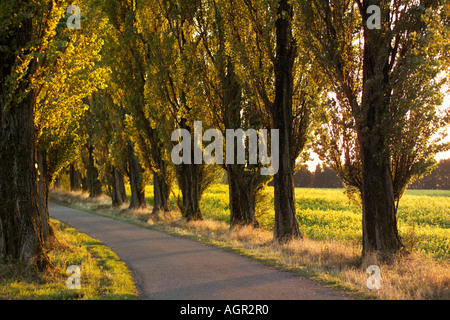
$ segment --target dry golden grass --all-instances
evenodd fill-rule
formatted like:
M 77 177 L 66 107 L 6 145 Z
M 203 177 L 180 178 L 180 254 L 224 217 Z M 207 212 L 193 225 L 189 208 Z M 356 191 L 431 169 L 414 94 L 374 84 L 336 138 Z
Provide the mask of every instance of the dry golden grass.
M 151 215 L 151 207 L 139 210 L 129 210 L 125 207 L 113 209 L 104 198 L 90 200 L 86 194 L 59 192 L 52 191 L 52 199 L 84 207 L 89 210 L 109 212 L 117 216 L 126 217 L 141 222 L 145 221 L 146 225 L 168 232 L 201 240 L 236 251 L 240 253 L 260 260 L 270 265 L 293 271 L 311 278 L 329 286 L 341 289 L 360 298 L 405 300 L 422 299 L 449 299 L 450 273 L 450 265 L 447 261 L 439 262 L 430 257 L 415 253 L 404 256 L 394 257 L 390 264 L 379 262 L 375 256 L 361 258 L 361 248 L 357 243 L 351 244 L 347 242 L 324 240 L 313 240 L 306 237 L 299 240 L 292 240 L 286 243 L 273 242 L 272 232 L 247 226 L 230 228 L 227 223 L 210 219 L 186 222 L 178 211 L 172 211 L 155 217 Z M 381 270 L 381 290 L 368 290 L 367 285 L 367 280 L 369 276 L 365 269 L 370 265 L 379 265 Z
M 357 295 L 361 294 L 365 297 L 370 298 L 403 300 L 404 299 L 449 299 L 450 265 L 445 262 L 438 262 L 428 257 L 416 253 L 405 256 L 394 257 L 390 264 L 382 263 L 373 257 L 362 260 L 360 255 L 361 249 L 339 241 L 322 241 L 306 239 L 296 240 L 281 244 L 272 241 L 272 233 L 267 231 L 248 227 L 243 227 L 230 229 L 226 223 L 208 220 L 190 222 L 179 222 L 176 229 L 180 233 L 200 237 L 222 242 L 230 246 L 242 249 L 244 253 L 260 259 L 272 261 L 278 266 L 304 274 L 310 275 L 321 282 L 333 283 L 346 288 Z M 381 270 L 381 290 L 369 290 L 366 285 L 369 274 L 365 271 L 369 265 L 379 265 Z
M 390 264 L 377 263 L 376 258 L 372 261 L 365 261 L 363 265 L 375 264 L 380 266 L 381 270 L 381 290 L 376 290 L 377 297 L 384 299 L 409 300 L 426 300 L 437 299 L 448 300 L 450 297 L 449 292 L 450 280 L 449 269 L 450 265 L 445 262 L 438 263 L 433 259 L 416 254 L 410 254 L 406 256 L 394 258 Z M 342 277 L 345 282 L 361 287 L 366 285 L 367 275 L 360 272 L 360 270 L 351 268 L 342 272 Z
M 304 274 L 312 275 L 316 280 L 336 284 L 356 294 L 367 298 L 388 299 L 449 299 L 450 265 L 445 262 L 438 262 L 428 257 L 416 253 L 394 258 L 390 264 L 379 262 L 376 257 L 367 257 L 363 261 L 360 254 L 361 250 L 360 246 L 337 241 L 322 241 L 306 239 L 295 240 L 285 243 L 272 242 L 272 232 L 247 226 L 231 228 L 224 222 L 209 220 L 193 221 L 187 222 L 182 219 L 180 213 L 172 212 L 157 222 L 149 218 L 149 225 L 165 226 L 178 234 L 210 239 L 214 242 L 221 242 L 228 246 L 240 249 L 245 254 L 264 260 L 273 262 L 278 266 Z M 367 281 L 369 274 L 365 271 L 369 265 L 378 265 L 381 269 L 381 290 L 367 290 Z
M 90 198 L 88 192 L 79 191 L 75 191 L 67 192 L 60 189 L 52 189 L 49 195 L 51 200 L 63 202 L 68 204 L 79 205 L 83 206 L 83 208 L 90 210 L 95 210 L 105 208 L 111 209 L 111 198 L 106 195 L 102 194 L 101 196 L 94 198 Z

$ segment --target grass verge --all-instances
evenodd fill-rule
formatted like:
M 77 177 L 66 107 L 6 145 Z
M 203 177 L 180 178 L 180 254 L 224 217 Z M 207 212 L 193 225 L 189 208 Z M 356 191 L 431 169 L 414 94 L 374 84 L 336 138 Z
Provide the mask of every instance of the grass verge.
M 15 265 L 0 265 L 0 299 L 12 299 L 27 300 L 31 299 L 52 300 L 114 300 L 137 299 L 137 291 L 131 275 L 124 262 L 120 261 L 116 254 L 100 242 L 56 220 L 50 219 L 55 233 L 55 240 L 48 246 L 52 249 L 48 252 L 49 259 L 54 264 L 42 273 L 32 269 Z M 66 273 L 67 268 L 72 265 L 79 266 L 81 271 L 80 275 L 81 285 L 80 289 L 68 289 L 67 280 L 71 274 Z
M 301 240 L 294 240 L 283 244 L 272 242 L 272 231 L 247 227 L 230 229 L 226 222 L 213 219 L 187 222 L 181 218 L 179 212 L 173 211 L 157 217 L 150 215 L 151 208 L 140 210 L 129 210 L 125 207 L 113 208 L 109 197 L 104 196 L 94 199 L 89 198 L 87 194 L 76 192 L 66 192 L 59 190 L 53 190 L 50 197 L 53 201 L 86 211 L 111 217 L 179 236 L 187 237 L 217 246 L 258 260 L 268 265 L 308 277 L 324 285 L 363 299 L 389 299 L 402 300 L 425 299 L 450 299 L 450 277 L 448 272 L 450 265 L 447 261 L 439 261 L 430 256 L 417 252 L 404 256 L 395 257 L 390 265 L 377 262 L 376 257 L 369 257 L 363 260 L 360 255 L 361 249 L 359 242 L 350 243 L 343 241 L 305 238 Z M 381 270 L 381 290 L 368 290 L 367 285 L 368 275 L 365 271 L 369 265 L 379 265 Z

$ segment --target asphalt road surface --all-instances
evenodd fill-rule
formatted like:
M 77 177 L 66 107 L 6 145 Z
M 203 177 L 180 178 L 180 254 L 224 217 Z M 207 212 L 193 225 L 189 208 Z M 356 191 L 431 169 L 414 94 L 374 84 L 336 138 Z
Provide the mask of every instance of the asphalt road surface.
M 165 300 L 328 300 L 351 299 L 352 297 L 321 286 L 311 280 L 267 266 L 257 261 L 193 240 L 170 235 L 116 220 L 50 203 L 50 216 L 59 220 L 102 242 L 116 253 L 132 272 L 138 289 L 140 299 Z

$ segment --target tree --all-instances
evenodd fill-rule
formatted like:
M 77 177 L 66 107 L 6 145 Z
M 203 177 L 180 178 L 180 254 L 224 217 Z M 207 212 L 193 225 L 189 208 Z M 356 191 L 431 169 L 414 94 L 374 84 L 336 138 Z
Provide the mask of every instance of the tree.
M 249 129 L 259 130 L 264 127 L 264 123 L 268 120 L 263 111 L 258 108 L 254 99 L 249 92 L 244 89 L 243 82 L 236 73 L 236 64 L 232 55 L 226 48 L 230 46 L 231 39 L 229 27 L 226 22 L 226 9 L 224 1 L 202 1 L 194 23 L 201 40 L 202 46 L 198 49 L 202 52 L 197 55 L 196 65 L 198 65 L 195 81 L 199 88 L 198 92 L 203 92 L 209 106 L 208 111 L 215 127 L 220 129 L 225 137 L 227 129 L 242 129 L 245 133 Z M 244 164 L 238 164 L 235 158 L 233 164 L 227 163 L 225 156 L 221 163 L 226 172 L 229 191 L 230 224 L 232 227 L 238 225 L 258 225 L 255 215 L 256 209 L 256 198 L 271 177 L 260 175 L 261 164 L 250 164 L 247 158 Z M 237 139 L 234 143 L 234 154 L 237 155 L 237 144 L 242 142 Z
M 443 159 L 445 160 L 440 160 L 436 168 L 433 167 L 434 170 L 424 177 L 416 181 L 411 185 L 410 189 L 429 189 L 446 190 L 450 190 L 450 159 Z
M 334 171 L 325 165 L 323 165 L 317 164 L 316 168 L 314 172 L 312 180 L 312 184 L 311 186 L 315 188 L 338 188 L 342 187 L 342 183 Z
M 69 172 L 70 190 L 73 191 L 77 191 L 81 190 L 82 182 L 82 178 L 81 174 L 75 165 L 75 162 L 71 162 L 69 166 Z
M 47 143 L 63 146 L 72 143 L 74 137 L 69 132 L 73 127 L 64 132 L 59 139 L 53 140 L 49 131 L 40 124 L 39 119 L 45 118 L 44 109 L 49 106 L 51 99 L 54 104 L 55 91 L 58 85 L 51 87 L 48 78 L 55 74 L 55 68 L 63 60 L 72 39 L 64 35 L 61 26 L 65 21 L 63 17 L 68 4 L 64 1 L 17 1 L 13 2 L 1 1 L 0 12 L 2 20 L 2 29 L 0 33 L 1 69 L 0 74 L 1 80 L 0 99 L 1 103 L 0 116 L 0 193 L 2 204 L 0 211 L 0 259 L 7 262 L 33 264 L 42 267 L 48 262 L 44 250 L 45 243 L 49 234 L 48 215 L 46 211 L 48 186 L 52 173 L 56 172 L 66 157 L 54 149 L 50 150 Z M 42 169 L 39 173 L 39 192 L 37 165 Z M 38 138 L 39 148 L 35 148 Z M 40 117 L 35 124 L 36 115 Z
M 128 120 L 136 118 L 136 111 L 143 107 L 143 83 L 142 74 L 143 70 L 139 70 L 136 65 L 139 61 L 141 52 L 138 48 L 134 46 L 135 40 L 135 36 L 133 27 L 134 19 L 135 1 L 99 1 L 98 4 L 100 8 L 106 15 L 111 26 L 110 32 L 105 35 L 107 44 L 102 54 L 104 62 L 112 71 L 108 92 L 111 96 L 114 104 L 123 109 L 119 112 L 120 118 L 123 122 L 123 129 L 134 124 Z M 137 140 L 127 133 L 127 150 L 128 174 L 131 192 L 130 209 L 136 209 L 146 207 L 145 195 L 144 172 L 142 162 L 136 149 Z
M 0 211 L 0 257 L 3 262 L 17 262 L 30 263 L 34 260 L 40 264 L 43 260 L 44 254 L 37 185 L 37 177 L 34 132 L 34 96 L 30 88 L 33 74 L 36 69 L 37 60 L 32 55 L 33 49 L 32 42 L 35 36 L 32 17 L 24 10 L 32 10 L 37 15 L 39 10 L 27 1 L 8 2 L 2 1 L 0 14 L 4 25 L 0 34 L 1 62 L 1 100 L 0 121 L 2 125 L 0 131 L 0 197 L 2 204 Z
M 397 228 L 396 213 L 399 199 L 410 182 L 420 177 L 433 163 L 433 155 L 447 147 L 432 140 L 432 135 L 448 124 L 448 114 L 441 117 L 436 112 L 436 106 L 442 102 L 440 90 L 445 80 L 438 77 L 448 64 L 448 32 L 444 22 L 448 20 L 448 3 L 438 1 L 333 1 L 324 1 L 302 2 L 301 24 L 305 31 L 304 44 L 317 59 L 317 69 L 328 81 L 330 92 L 325 119 L 326 125 L 320 129 L 321 141 L 317 151 L 340 176 L 348 187 L 361 196 L 363 216 L 363 256 L 374 251 L 386 259 L 403 247 Z M 373 28 L 367 22 L 370 17 L 369 5 L 376 5 L 380 9 L 379 28 Z
M 312 184 L 313 180 L 313 173 L 309 170 L 307 165 L 302 165 L 296 172 L 294 175 L 294 186 L 297 188 L 310 188 L 314 186 Z
M 195 121 L 202 121 L 202 127 L 206 128 L 211 124 L 202 109 L 205 104 L 204 97 L 197 86 L 189 84 L 195 76 L 196 70 L 196 56 L 198 52 L 199 40 L 194 31 L 194 21 L 198 12 L 198 3 L 189 1 L 172 2 L 163 0 L 148 7 L 154 14 L 154 19 L 146 24 L 146 42 L 150 48 L 150 55 L 148 61 L 147 86 L 151 110 L 159 115 L 159 126 L 163 128 L 161 135 L 178 130 L 190 133 L 190 148 L 185 152 L 190 154 L 190 159 L 174 166 L 175 176 L 183 199 L 178 199 L 178 205 L 184 218 L 188 220 L 202 220 L 200 205 L 201 196 L 208 186 L 218 178 L 218 172 L 216 167 L 195 160 L 196 144 L 193 133 Z M 162 143 L 166 149 L 172 149 L 178 141 L 163 139 Z M 163 55 L 167 59 L 159 59 Z M 166 113 L 168 117 L 160 116 Z
M 279 152 L 280 158 L 278 171 L 274 176 L 274 194 L 275 216 L 274 239 L 281 241 L 289 240 L 294 237 L 301 237 L 296 216 L 293 179 L 295 164 L 307 143 L 313 123 L 312 119 L 317 102 L 321 99 L 321 93 L 317 86 L 318 80 L 313 73 L 305 51 L 297 43 L 301 34 L 294 24 L 294 18 L 296 11 L 294 4 L 287 0 L 258 2 L 249 0 L 238 1 L 239 6 L 228 5 L 228 19 L 233 33 L 232 50 L 237 53 L 235 58 L 239 63 L 239 70 L 242 79 L 248 79 L 248 89 L 256 95 L 270 117 L 271 128 L 279 130 Z
M 165 145 L 161 137 L 168 135 L 161 127 L 162 113 L 154 114 L 155 101 L 148 98 L 146 87 L 151 74 L 148 70 L 151 56 L 151 42 L 152 28 L 148 29 L 144 33 L 142 29 L 153 21 L 153 17 L 158 11 L 152 12 L 152 2 L 120 1 L 102 1 L 98 3 L 102 10 L 106 13 L 113 28 L 108 36 L 108 49 L 103 53 L 108 65 L 113 71 L 110 92 L 115 104 L 123 108 L 125 126 L 128 134 L 129 173 L 132 195 L 130 207 L 138 207 L 145 206 L 143 176 L 144 168 L 153 173 L 154 189 L 154 199 L 153 214 L 157 215 L 160 212 L 165 212 L 169 210 L 169 198 L 172 180 L 172 175 L 168 166 L 167 153 L 164 149 Z
M 108 194 L 112 197 L 112 206 L 119 206 L 124 203 L 128 202 L 126 194 L 124 177 L 128 171 L 127 168 L 127 139 L 124 124 L 124 120 L 123 109 L 114 104 L 111 95 L 104 91 L 100 100 L 102 104 L 100 109 L 103 111 L 99 116 L 108 123 L 108 131 L 104 133 L 104 146 L 100 148 L 103 152 L 103 156 L 105 160 L 104 166 L 102 171 L 105 182 L 109 187 Z
M 87 9 L 83 5 L 81 9 L 85 14 L 86 20 L 83 24 L 82 30 L 76 31 L 67 28 L 66 19 L 61 19 L 55 28 L 52 40 L 46 48 L 40 52 L 41 62 L 38 67 L 33 78 L 33 86 L 35 90 L 35 102 L 36 106 L 35 119 L 35 130 L 37 150 L 38 182 L 40 197 L 41 216 L 44 230 L 43 234 L 45 239 L 49 235 L 48 222 L 48 193 L 49 187 L 55 177 L 75 156 L 79 147 L 85 143 L 84 138 L 79 131 L 79 123 L 86 108 L 83 99 L 102 86 L 102 82 L 106 76 L 107 71 L 99 66 L 100 53 L 103 43 L 101 39 L 105 24 L 96 11 Z
M 123 122 L 120 108 L 115 105 L 106 90 L 102 90 L 91 94 L 89 105 L 89 131 L 90 141 L 94 149 L 93 156 L 96 160 L 95 170 L 98 172 L 98 180 L 104 187 L 106 194 L 111 196 L 113 206 L 118 206 L 127 201 L 125 190 L 124 177 L 126 171 L 126 164 L 127 142 L 123 130 Z M 102 126 L 97 125 L 102 122 Z

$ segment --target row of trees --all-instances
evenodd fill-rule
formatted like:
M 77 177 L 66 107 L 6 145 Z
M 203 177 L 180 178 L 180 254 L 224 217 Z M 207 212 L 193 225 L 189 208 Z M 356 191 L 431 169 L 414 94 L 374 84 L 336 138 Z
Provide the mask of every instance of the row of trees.
M 311 172 L 307 165 L 302 166 L 294 173 L 294 186 L 301 188 L 342 188 L 343 186 L 342 180 L 338 176 L 335 171 L 324 165 L 317 164 L 315 170 Z M 435 165 L 435 169 L 430 173 L 422 178 L 415 181 L 408 187 L 411 189 L 438 190 L 450 190 L 450 159 L 445 159 L 440 161 Z
M 450 7 L 448 1 L 364 0 L 347 1 L 223 0 L 84 0 L 79 3 L 83 17 L 80 29 L 67 29 L 66 1 L 2 1 L 0 42 L 1 58 L 0 167 L 0 259 L 8 261 L 36 261 L 45 264 L 45 244 L 51 233 L 48 223 L 48 186 L 62 168 L 69 167 L 73 189 L 85 184 L 92 196 L 98 196 L 103 182 L 116 205 L 124 201 L 124 177 L 128 176 L 131 188 L 131 209 L 146 206 L 144 185 L 152 179 L 154 187 L 154 215 L 164 214 L 169 208 L 169 195 L 178 187 L 178 207 L 186 220 L 201 219 L 200 201 L 203 192 L 226 171 L 229 190 L 231 225 L 257 225 L 255 209 L 258 192 L 273 178 L 275 219 L 274 240 L 283 241 L 302 236 L 298 226 L 294 197 L 294 174 L 296 166 L 307 159 L 308 150 L 313 149 L 341 179 L 348 190 L 361 198 L 363 221 L 363 255 L 376 250 L 386 256 L 401 249 L 403 245 L 397 231 L 396 210 L 401 196 L 409 184 L 429 172 L 434 163 L 434 155 L 449 146 L 439 142 L 450 119 L 449 110 L 438 114 L 449 65 L 449 25 Z M 181 128 L 193 132 L 194 120 L 203 122 L 203 129 L 216 128 L 225 133 L 225 129 L 279 129 L 279 170 L 272 178 L 259 175 L 262 164 L 225 164 L 221 166 L 195 162 L 195 139 L 191 136 L 191 162 L 178 165 L 171 163 L 170 154 L 177 141 L 171 140 L 173 130 Z M 376 5 L 381 9 L 379 29 L 367 27 L 369 5 Z
M 342 180 L 338 177 L 335 171 L 331 169 L 324 165 L 317 164 L 315 170 L 311 172 L 307 165 L 300 166 L 302 167 L 294 173 L 294 186 L 301 188 L 342 188 L 343 186 Z

